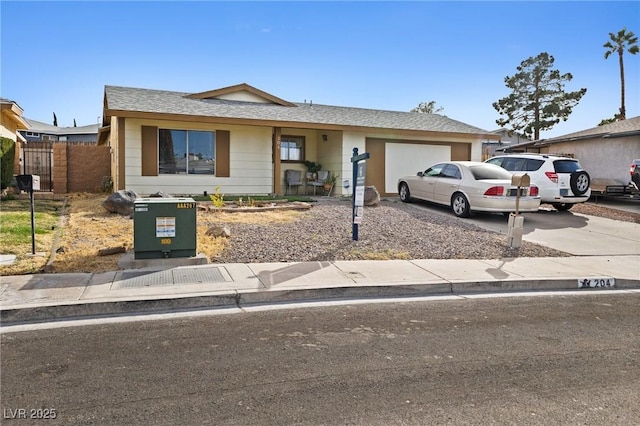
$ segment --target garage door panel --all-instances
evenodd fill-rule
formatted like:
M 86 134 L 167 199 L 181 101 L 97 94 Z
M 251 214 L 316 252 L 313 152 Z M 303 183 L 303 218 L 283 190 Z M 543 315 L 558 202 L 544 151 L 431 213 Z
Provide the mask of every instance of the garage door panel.
M 431 145 L 415 144 L 393 143 L 385 143 L 385 168 L 386 172 L 385 181 L 385 193 L 397 193 L 397 181 L 401 176 L 414 175 L 419 171 L 424 171 L 430 166 L 436 163 L 451 160 L 451 147 L 447 145 Z

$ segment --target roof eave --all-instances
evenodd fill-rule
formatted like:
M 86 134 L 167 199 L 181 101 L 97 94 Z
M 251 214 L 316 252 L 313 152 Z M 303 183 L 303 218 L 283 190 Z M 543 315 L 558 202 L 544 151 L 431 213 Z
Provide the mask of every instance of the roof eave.
M 18 130 L 27 130 L 29 126 L 28 124 L 22 116 L 23 110 L 14 102 L 9 103 L 2 103 L 1 110 L 2 110 L 2 114 L 15 123 Z
M 128 118 L 147 119 L 170 121 L 201 122 L 236 125 L 263 126 L 293 128 L 307 128 L 305 129 L 344 131 L 344 130 L 366 132 L 391 133 L 406 135 L 444 135 L 453 136 L 461 138 L 472 138 L 475 140 L 500 140 L 499 135 L 488 133 L 471 133 L 425 130 L 394 128 L 384 128 L 365 126 L 347 125 L 307 122 L 268 120 L 240 118 L 219 117 L 195 115 L 187 115 L 121 110 L 104 110 L 104 116 Z
M 106 142 L 110 134 L 111 128 L 111 126 L 103 126 L 98 129 L 97 141 L 97 145 L 104 145 Z

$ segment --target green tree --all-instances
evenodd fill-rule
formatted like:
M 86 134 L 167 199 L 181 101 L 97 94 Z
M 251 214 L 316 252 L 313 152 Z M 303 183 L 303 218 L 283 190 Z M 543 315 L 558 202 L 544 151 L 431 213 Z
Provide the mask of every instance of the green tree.
M 619 121 L 618 116 L 620 115 L 616 114 L 613 118 L 609 118 L 601 120 L 601 121 L 598 125 L 598 126 L 602 126 L 608 124 L 618 121 Z
M 610 40 L 602 46 L 608 50 L 605 51 L 604 58 L 607 59 L 612 53 L 617 53 L 619 60 L 621 96 L 621 104 L 619 112 L 616 116 L 618 120 L 626 120 L 625 95 L 625 89 L 624 66 L 623 55 L 625 50 L 629 53 L 635 55 L 640 51 L 638 44 L 638 38 L 634 33 L 623 28 L 615 34 L 613 33 L 609 33 Z
M 571 73 L 562 74 L 557 70 L 552 69 L 554 61 L 554 57 L 544 52 L 535 57 L 531 57 L 521 63 L 515 75 L 505 77 L 505 85 L 513 92 L 508 96 L 503 98 L 492 104 L 499 114 L 507 117 L 496 120 L 497 124 L 502 127 L 508 125 L 516 132 L 521 130 L 526 136 L 535 140 L 539 139 L 541 131 L 550 129 L 561 120 L 566 121 L 574 108 L 587 91 L 586 87 L 574 92 L 564 92 L 564 84 L 574 79 Z
M 11 139 L 3 137 L 0 140 L 0 189 L 8 188 L 13 178 L 15 151 L 15 142 Z
M 445 108 L 441 107 L 436 108 L 435 104 L 437 103 L 435 101 L 432 101 L 428 102 L 421 102 L 417 107 L 412 109 L 411 112 L 425 113 L 432 114 L 438 113 L 444 110 L 444 109 Z

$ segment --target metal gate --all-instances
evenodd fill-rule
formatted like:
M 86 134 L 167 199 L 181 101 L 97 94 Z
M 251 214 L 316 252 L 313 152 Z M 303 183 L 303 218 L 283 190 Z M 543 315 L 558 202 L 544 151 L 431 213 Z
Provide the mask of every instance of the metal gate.
M 22 163 L 23 174 L 36 175 L 40 176 L 40 192 L 53 192 L 52 174 L 53 164 L 53 142 L 29 142 L 23 146 Z

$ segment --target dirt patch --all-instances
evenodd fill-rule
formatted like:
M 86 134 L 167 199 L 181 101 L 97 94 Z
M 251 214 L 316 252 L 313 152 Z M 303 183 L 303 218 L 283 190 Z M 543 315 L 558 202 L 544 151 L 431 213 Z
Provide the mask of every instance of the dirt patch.
M 53 262 L 47 268 L 48 272 L 89 272 L 94 273 L 118 270 L 119 253 L 100 257 L 98 253 L 101 249 L 121 247 L 128 251 L 133 249 L 133 219 L 109 212 L 100 205 L 107 197 L 103 195 L 83 194 L 74 194 L 68 198 L 65 222 Z M 215 225 L 223 226 L 229 223 L 280 223 L 298 220 L 305 212 L 280 209 L 268 209 L 264 211 L 257 211 L 254 207 L 251 214 L 241 214 L 239 209 L 229 207 L 225 212 L 214 209 L 197 209 L 197 252 L 203 253 L 210 259 L 217 257 L 230 244 L 225 237 L 211 237 L 206 235 L 206 230 Z

